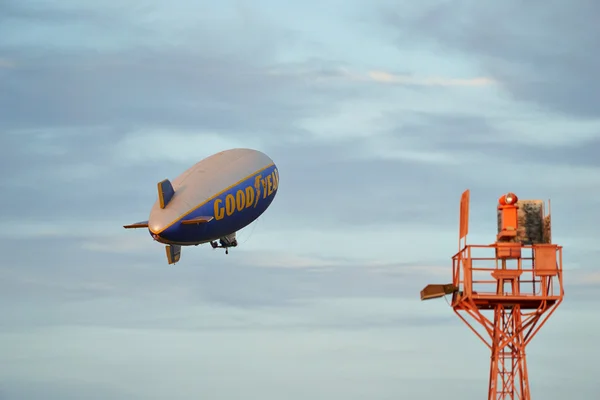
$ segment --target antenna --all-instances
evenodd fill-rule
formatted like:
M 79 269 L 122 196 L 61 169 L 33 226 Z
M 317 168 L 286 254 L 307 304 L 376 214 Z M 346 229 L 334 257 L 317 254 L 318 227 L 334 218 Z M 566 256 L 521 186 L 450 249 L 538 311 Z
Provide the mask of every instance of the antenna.
M 491 352 L 491 361 L 488 400 L 512 399 L 531 400 L 525 350 L 527 346 L 563 300 L 562 247 L 551 243 L 551 223 L 550 212 L 546 216 L 543 200 L 520 200 L 513 192 L 501 196 L 497 207 L 498 229 L 495 243 L 488 245 L 467 245 L 470 192 L 466 190 L 462 195 L 460 207 L 459 250 L 453 257 L 452 283 L 444 285 L 430 284 L 421 291 L 421 299 L 426 300 L 452 294 L 451 306 L 455 312 L 480 339 L 487 345 Z

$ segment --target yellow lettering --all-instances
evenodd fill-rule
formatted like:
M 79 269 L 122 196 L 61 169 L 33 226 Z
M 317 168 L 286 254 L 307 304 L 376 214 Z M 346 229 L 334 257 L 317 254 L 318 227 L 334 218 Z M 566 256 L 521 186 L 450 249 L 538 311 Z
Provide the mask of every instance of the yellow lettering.
M 235 210 L 236 205 L 234 196 L 232 194 L 228 194 L 226 197 L 225 202 L 225 208 L 227 216 L 231 216 Z
M 268 193 L 269 197 L 273 192 L 273 188 L 272 175 L 268 175 L 266 179 L 267 179 L 267 183 Z
M 268 193 L 267 192 L 267 186 L 266 179 L 261 179 L 263 190 L 263 199 L 265 199 L 266 198 Z
M 262 175 L 260 174 L 255 177 L 255 183 L 256 197 L 254 205 L 254 207 L 256 207 L 260 198 L 260 196 L 261 190 L 260 192 L 261 181 Z
M 277 190 L 278 186 L 278 180 L 277 173 L 277 169 L 274 169 L 273 173 L 272 171 L 273 187 L 273 191 Z
M 236 194 L 236 199 L 237 211 L 242 211 L 245 207 L 246 200 L 244 191 L 240 190 L 238 190 Z
M 255 192 L 251 186 L 248 186 L 245 191 L 246 202 L 245 207 L 248 208 L 252 206 L 254 202 L 254 200 Z
M 224 218 L 225 210 L 223 206 L 222 205 L 222 200 L 217 198 L 214 202 L 214 217 L 216 220 L 220 220 Z

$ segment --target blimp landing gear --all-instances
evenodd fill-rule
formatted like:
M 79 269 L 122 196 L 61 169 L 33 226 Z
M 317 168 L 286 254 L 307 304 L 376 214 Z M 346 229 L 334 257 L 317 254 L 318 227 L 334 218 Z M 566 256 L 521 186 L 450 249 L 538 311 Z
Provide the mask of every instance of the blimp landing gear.
M 231 247 L 237 247 L 238 243 L 234 232 L 233 234 L 220 238 L 218 244 L 215 240 L 210 242 L 213 249 L 220 248 L 224 248 L 225 250 L 225 254 L 229 254 L 229 250 L 227 250 Z

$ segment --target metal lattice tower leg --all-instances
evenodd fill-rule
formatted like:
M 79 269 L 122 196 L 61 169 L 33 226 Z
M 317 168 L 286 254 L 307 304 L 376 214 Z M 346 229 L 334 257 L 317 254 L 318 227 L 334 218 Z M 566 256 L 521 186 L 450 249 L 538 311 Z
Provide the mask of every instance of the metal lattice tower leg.
M 503 400 L 507 399 L 516 400 L 530 400 L 529 384 L 528 380 L 524 337 L 520 306 L 508 308 L 497 306 L 494 313 L 494 336 L 492 341 L 490 375 L 490 383 L 488 400 Z

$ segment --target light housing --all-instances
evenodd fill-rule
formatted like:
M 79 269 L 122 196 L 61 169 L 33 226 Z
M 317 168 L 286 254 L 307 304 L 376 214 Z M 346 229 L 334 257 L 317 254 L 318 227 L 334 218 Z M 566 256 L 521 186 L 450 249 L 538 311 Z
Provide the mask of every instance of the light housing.
M 499 204 L 503 206 L 508 205 L 513 205 L 517 203 L 518 202 L 518 198 L 514 193 L 510 192 L 500 197 L 499 202 Z

